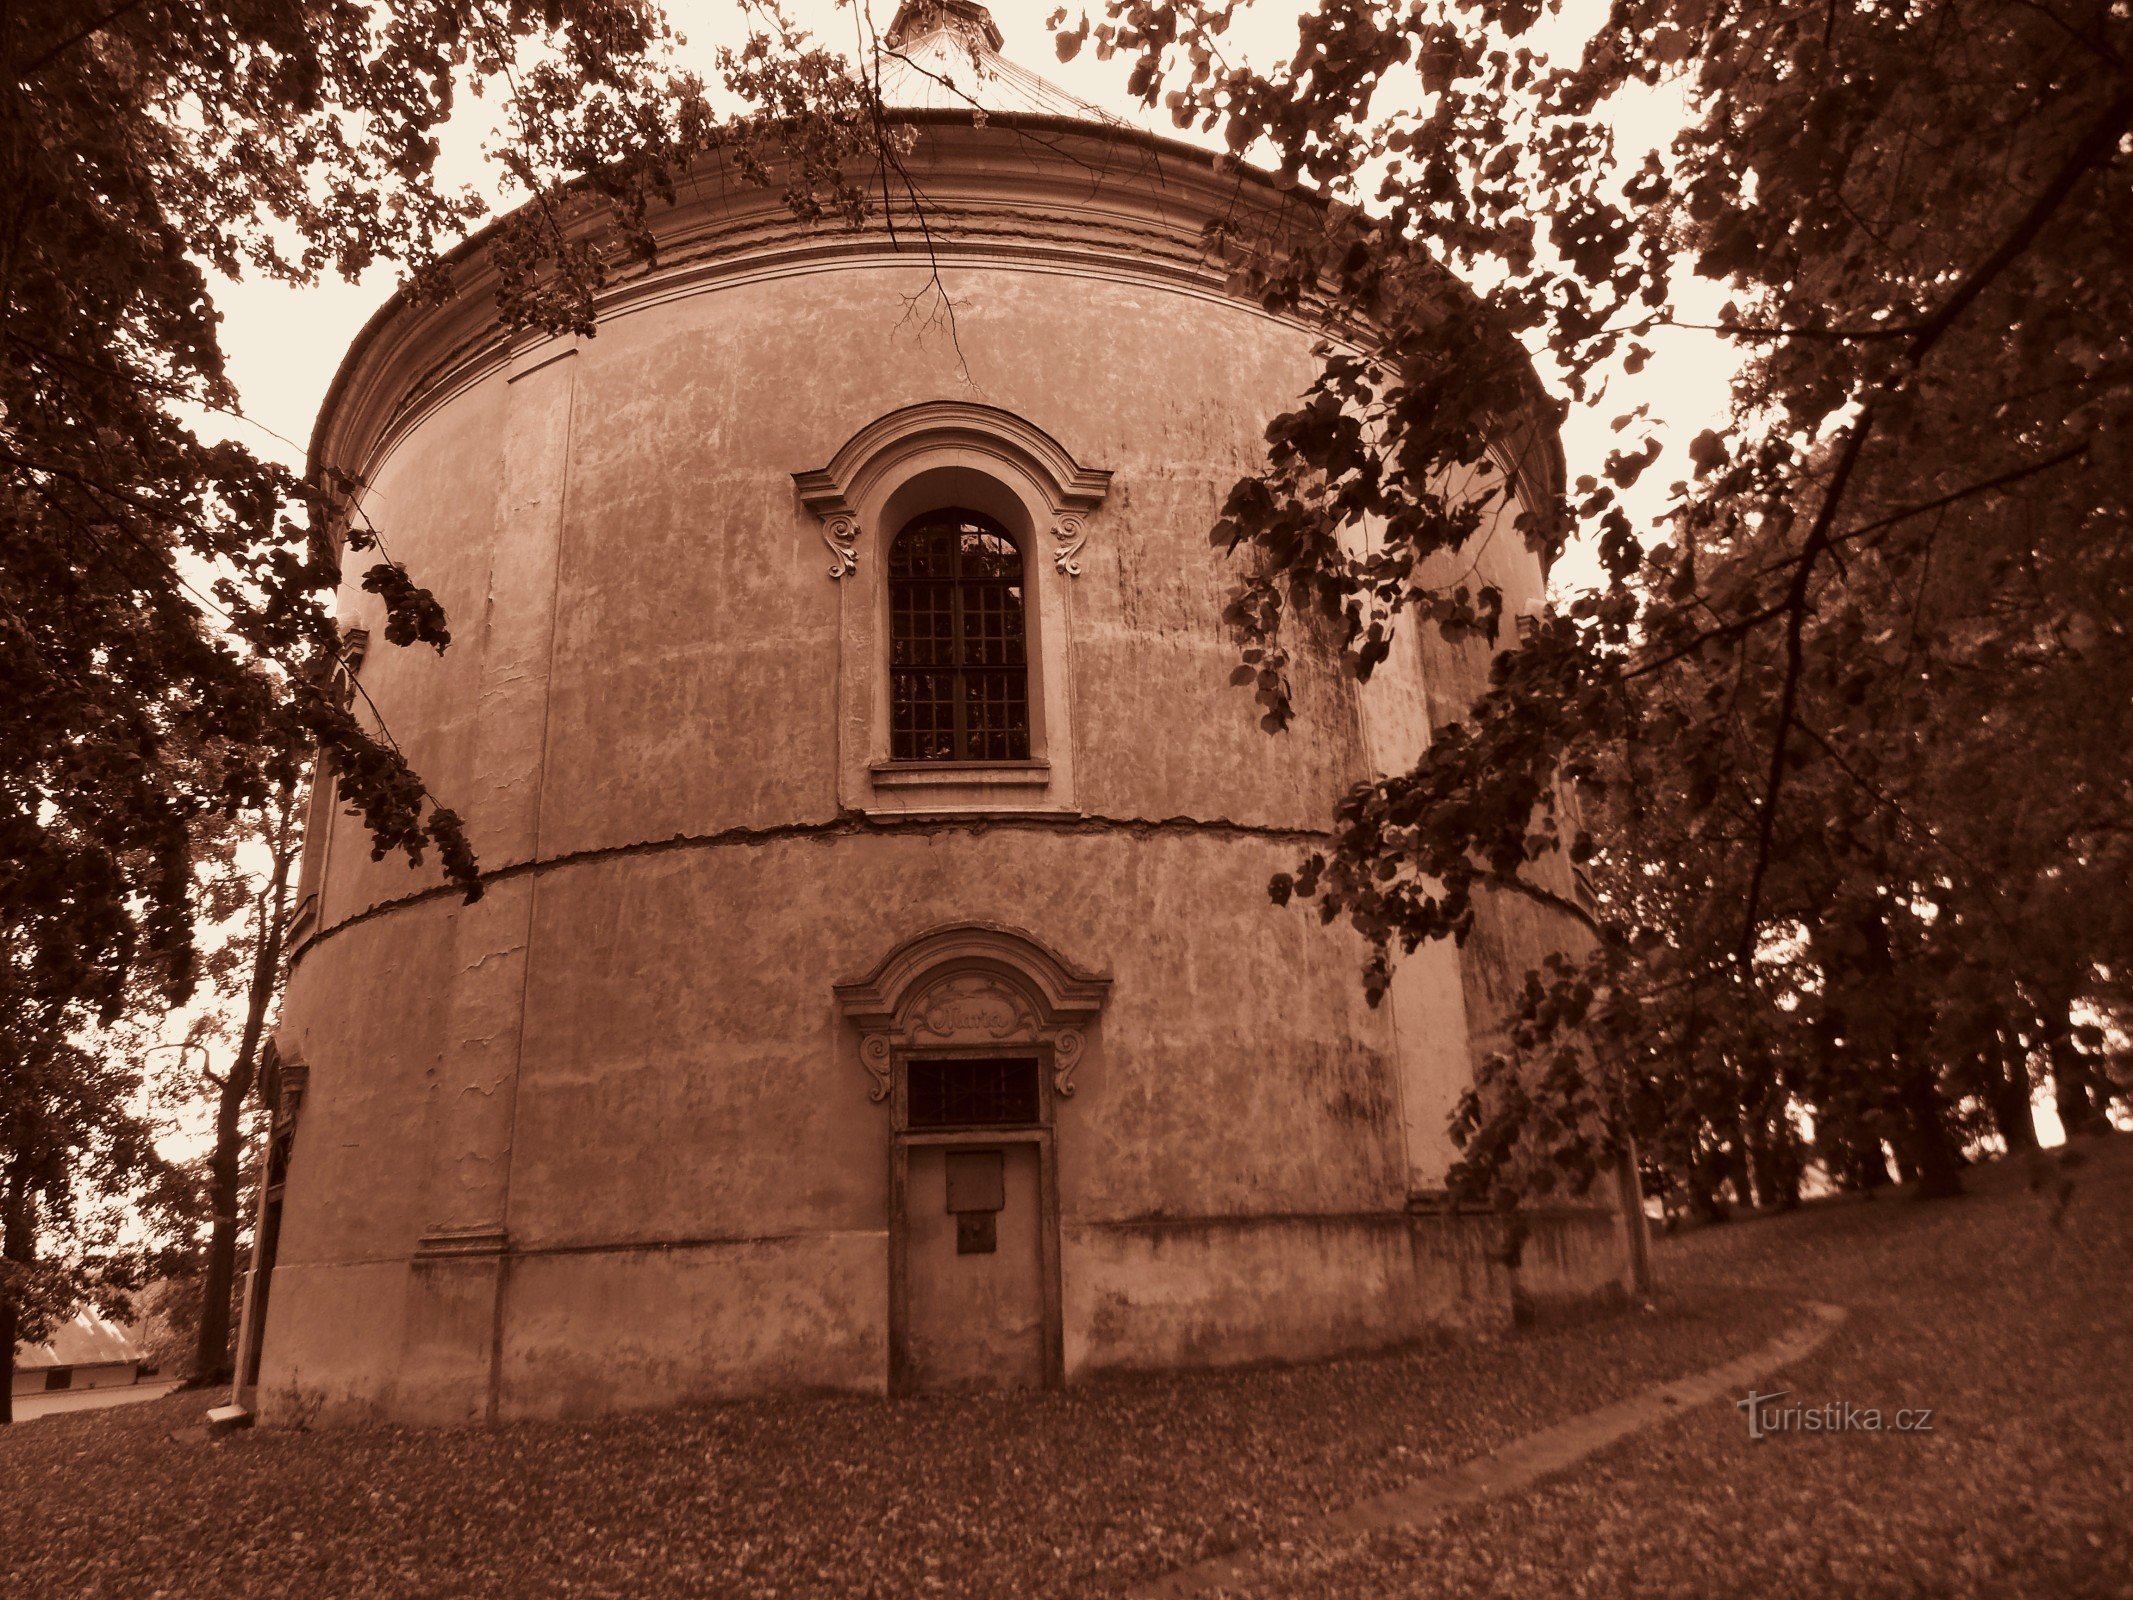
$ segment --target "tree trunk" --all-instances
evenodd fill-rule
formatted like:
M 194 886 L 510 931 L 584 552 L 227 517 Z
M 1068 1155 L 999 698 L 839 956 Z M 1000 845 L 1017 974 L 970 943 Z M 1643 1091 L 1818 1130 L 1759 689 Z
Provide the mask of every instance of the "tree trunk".
M 1962 1158 L 1948 1123 L 1947 1112 L 1933 1072 L 1929 1065 L 1911 1063 L 1901 1079 L 1900 1102 L 1906 1119 L 1910 1160 L 1917 1187 L 1917 1199 L 1951 1198 L 1964 1192 L 1961 1178 Z
M 265 1025 L 279 981 L 286 888 L 294 852 L 291 846 L 292 814 L 286 796 L 283 813 L 276 821 L 273 872 L 255 907 L 258 927 L 245 1023 L 236 1060 L 219 1084 L 215 1144 L 210 1160 L 211 1227 L 195 1356 L 195 1378 L 203 1382 L 220 1382 L 231 1374 L 231 1309 L 242 1196 L 240 1186 L 243 1109 L 255 1081 Z
M 1697 1220 L 1707 1225 L 1715 1225 L 1729 1221 L 1731 1213 L 1720 1192 L 1724 1177 L 1716 1152 L 1706 1146 L 1700 1146 L 1692 1155 L 1689 1170 L 1685 1175 L 1688 1209 Z
M 10 1425 L 13 1421 L 12 1412 L 15 1337 L 17 1322 L 17 1311 L 12 1298 L 0 1297 L 0 1348 L 6 1351 L 6 1386 L 0 1389 L 0 1426 Z
M 1898 1185 L 1909 1185 L 1919 1181 L 1922 1175 L 1922 1169 L 1914 1157 L 1915 1129 L 1905 1140 L 1891 1142 Z
M 243 1106 L 250 1089 L 254 1060 L 249 1039 L 219 1089 L 215 1145 L 211 1155 L 209 1190 L 212 1214 L 194 1362 L 194 1378 L 206 1384 L 228 1377 L 231 1328 L 230 1309 L 234 1278 L 240 1192 L 239 1178 Z
M 1766 1209 L 1783 1212 L 1796 1209 L 1800 1202 L 1800 1185 L 1804 1163 L 1797 1131 L 1789 1120 L 1780 1113 L 1750 1130 L 1749 1154 L 1759 1205 Z
M 1886 1153 L 1878 1137 L 1860 1129 L 1838 1134 L 1832 1176 L 1839 1188 L 1847 1192 L 1871 1196 L 1891 1182 Z
M 2068 1137 L 2100 1131 L 2106 1126 L 2106 1120 L 2096 1099 L 2093 1066 L 2071 1034 L 2070 1027 L 2062 1025 L 2050 1038 L 2049 1047 L 2055 1101 L 2061 1122 Z
M 4 1209 L 4 1219 L 0 1219 L 0 1256 L 19 1265 L 28 1265 L 32 1258 L 31 1235 L 27 1213 L 27 1195 L 0 1194 L 0 1209 Z M 0 1390 L 0 1427 L 13 1423 L 12 1399 L 14 1372 L 14 1355 L 19 1324 L 19 1309 L 12 1296 L 0 1295 L 0 1351 L 5 1351 L 6 1383 Z M 11 1180 L 7 1188 L 12 1191 L 17 1185 Z

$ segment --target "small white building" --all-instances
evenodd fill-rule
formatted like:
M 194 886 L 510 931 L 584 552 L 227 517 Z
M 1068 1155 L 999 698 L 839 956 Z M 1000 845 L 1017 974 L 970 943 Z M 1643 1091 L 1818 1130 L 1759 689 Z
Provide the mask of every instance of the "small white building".
M 138 1381 L 141 1352 L 125 1329 L 92 1308 L 85 1308 L 53 1330 L 47 1342 L 18 1344 L 14 1350 L 12 1390 L 16 1395 L 128 1386 Z

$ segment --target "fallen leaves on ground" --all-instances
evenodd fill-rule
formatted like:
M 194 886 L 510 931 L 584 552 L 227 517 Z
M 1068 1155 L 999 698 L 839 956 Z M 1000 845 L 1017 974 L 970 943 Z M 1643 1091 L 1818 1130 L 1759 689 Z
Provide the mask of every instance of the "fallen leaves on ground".
M 1057 1394 L 765 1401 L 573 1424 L 197 1437 L 201 1396 L 35 1422 L 0 1434 L 0 1497 L 10 1506 L 0 1576 L 8 1600 L 223 1597 L 837 1597 L 1114 1595 L 1154 1573 L 1243 1546 L 1269 1552 L 1254 1597 L 1813 1596 L 2133 1596 L 2133 1403 L 2119 1385 L 2133 1361 L 2133 1140 L 2092 1148 L 2056 1227 L 2054 1181 L 2030 1188 L 2019 1165 L 1973 1172 L 1971 1195 L 1955 1202 L 1843 1201 L 1661 1243 L 1658 1311 L 1303 1368 L 1109 1381 Z M 1784 1436 L 1753 1445 L 1737 1409 L 1708 1406 L 1623 1443 L 1537 1490 L 1478 1507 L 1426 1532 L 1324 1544 L 1314 1518 L 1645 1386 L 1715 1364 L 1767 1341 L 1810 1298 L 1846 1303 L 1853 1317 L 1821 1350 L 1766 1383 L 1811 1404 L 1935 1408 L 1931 1435 Z
M 2133 1599 L 2133 1320 L 2133 1137 L 2083 1142 L 2072 1168 L 2009 1161 L 1966 1174 L 1971 1193 L 1953 1201 L 1845 1200 L 1699 1233 L 1661 1246 L 1663 1280 L 1691 1298 L 1717 1285 L 1844 1303 L 1852 1317 L 1820 1350 L 1755 1385 L 1761 1394 L 1789 1388 L 1788 1404 L 1933 1411 L 1931 1432 L 1787 1433 L 1753 1443 L 1741 1409 L 1710 1405 L 1627 1441 L 1533 1491 L 1484 1504 L 1429 1529 L 1299 1548 L 1239 1593 L 1257 1600 L 1613 1599 L 1900 1600 Z M 2061 1173 L 2073 1177 L 2071 1200 L 2055 1223 Z
M 1054 1394 L 764 1401 L 566 1424 L 455 1430 L 257 1431 L 214 1443 L 190 1434 L 209 1401 L 196 1395 L 25 1425 L 0 1435 L 0 1497 L 12 1509 L 0 1559 L 0 1593 L 14 1600 L 54 1597 L 541 1597 L 840 1597 L 1101 1595 L 1216 1552 L 1290 1537 L 1314 1517 L 1660 1379 L 1699 1369 L 1766 1340 L 1791 1314 L 1783 1299 L 1713 1284 L 1666 1297 L 1658 1311 L 1301 1368 L 1109 1380 Z

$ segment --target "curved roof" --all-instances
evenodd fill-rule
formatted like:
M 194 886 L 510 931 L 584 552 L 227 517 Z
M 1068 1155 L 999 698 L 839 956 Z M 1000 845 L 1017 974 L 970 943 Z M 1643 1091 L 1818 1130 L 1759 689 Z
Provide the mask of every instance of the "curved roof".
M 882 40 L 878 87 L 884 107 L 896 110 L 978 110 L 990 114 L 1032 114 L 1116 124 L 1119 120 L 1000 55 L 1003 38 L 986 7 L 971 0 L 904 0 Z
M 1027 189 L 1052 188 L 1046 225 L 1111 231 L 1108 253 L 1135 255 L 1153 270 L 1222 284 L 1228 268 L 1207 250 L 1202 227 L 1212 217 L 1242 224 L 1256 208 L 1275 213 L 1322 208 L 1324 200 L 1210 150 L 1119 119 L 1001 56 L 1002 34 L 978 0 L 904 0 L 881 40 L 878 87 L 882 103 L 970 173 L 991 163 Z M 495 360 L 512 342 L 490 314 L 472 315 L 469 294 L 488 271 L 480 258 L 497 225 L 492 222 L 446 255 L 465 325 L 447 331 L 444 312 L 403 286 L 365 324 L 341 363 L 314 424 L 309 465 L 315 476 L 331 456 L 327 441 L 347 427 L 349 409 L 367 414 L 363 427 L 374 443 L 418 391 L 434 391 L 450 367 L 478 348 Z M 781 230 L 770 226 L 779 203 L 770 188 L 740 203 L 735 191 L 719 183 L 701 190 L 677 212 L 729 211 L 728 237 L 682 218 L 678 231 L 695 239 L 670 239 L 665 266 L 651 277 L 672 278 L 678 257 L 728 256 L 757 259 L 779 248 L 824 258 L 867 246 L 858 234 L 836 236 L 783 216 Z M 1561 448 L 1537 375 L 1528 371 L 1536 407 L 1509 430 L 1526 436 L 1514 454 L 1554 492 L 1563 480 Z M 929 249 L 946 240 L 999 255 L 1057 254 L 1058 242 L 1004 236 L 982 206 L 965 217 L 967 240 L 952 221 L 927 237 Z M 601 296 L 610 306 L 646 291 L 650 278 L 628 273 Z M 442 359 L 415 334 L 420 323 L 453 347 Z M 1104 189 L 1120 214 L 1106 218 L 1095 196 Z M 572 225 L 599 227 L 590 205 Z M 899 250 L 894 218 L 889 218 L 888 245 Z M 1036 152 L 1016 144 L 1017 134 L 1036 140 Z
M 137 1362 L 143 1357 L 125 1328 L 107 1318 L 94 1308 L 83 1308 L 69 1320 L 53 1328 L 45 1342 L 18 1344 L 14 1353 L 14 1366 L 21 1371 Z

